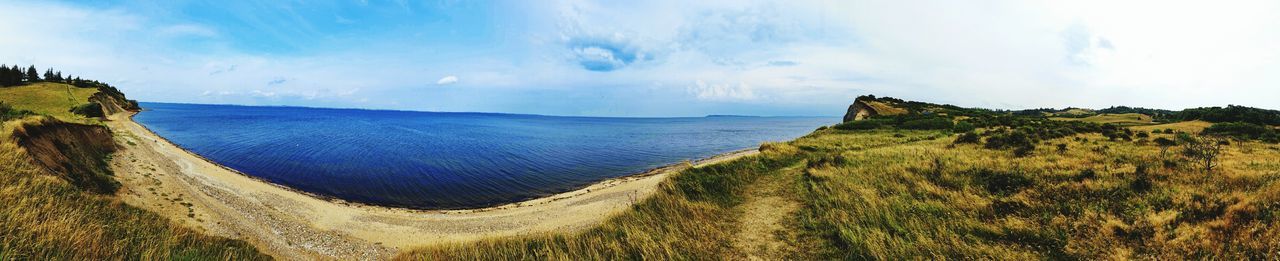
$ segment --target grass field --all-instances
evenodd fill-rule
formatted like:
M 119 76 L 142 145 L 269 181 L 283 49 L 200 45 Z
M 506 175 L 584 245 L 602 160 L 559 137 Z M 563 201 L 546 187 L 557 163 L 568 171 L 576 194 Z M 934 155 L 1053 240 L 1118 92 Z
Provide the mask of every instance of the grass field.
M 1082 121 L 1102 124 L 1109 123 L 1124 126 L 1137 126 L 1154 124 L 1152 117 L 1143 114 L 1133 113 L 1128 113 L 1124 114 L 1100 114 L 1082 118 L 1056 117 L 1049 118 L 1054 120 L 1075 121 Z
M 1131 127 L 1131 129 L 1141 131 L 1146 131 L 1150 132 L 1156 130 L 1163 130 L 1172 129 L 1176 131 L 1191 133 L 1197 133 L 1214 124 L 1213 123 L 1202 121 L 1183 121 L 1185 122 L 1180 122 L 1164 124 L 1137 126 Z
M 744 191 L 767 182 L 796 189 L 788 198 L 800 203 L 799 211 L 777 213 L 793 221 L 773 239 L 786 246 L 775 255 L 792 259 L 1178 259 L 1191 258 L 1274 259 L 1280 247 L 1280 187 L 1280 145 L 1238 142 L 1226 148 L 1218 169 L 1207 173 L 1182 158 L 1175 148 L 1166 153 L 1149 141 L 1112 141 L 1097 134 L 1082 134 L 1048 141 L 1025 157 L 1016 157 L 1010 151 L 985 149 L 980 145 L 952 145 L 952 137 L 940 131 L 849 131 L 826 129 L 788 143 L 765 146 L 768 153 L 718 166 L 687 171 L 668 181 L 660 193 L 596 229 L 573 235 L 551 235 L 489 240 L 476 244 L 430 246 L 401 256 L 405 259 L 517 259 L 530 256 L 557 259 L 738 259 L 756 250 L 737 248 L 731 243 L 755 217 L 740 212 Z
M 67 84 L 41 82 L 27 85 L 0 88 L 0 101 L 19 109 L 24 109 L 41 114 L 50 115 L 65 121 L 84 122 L 84 117 L 74 114 L 69 111 L 73 106 L 89 103 L 88 98 L 99 91 L 94 88 L 77 88 Z

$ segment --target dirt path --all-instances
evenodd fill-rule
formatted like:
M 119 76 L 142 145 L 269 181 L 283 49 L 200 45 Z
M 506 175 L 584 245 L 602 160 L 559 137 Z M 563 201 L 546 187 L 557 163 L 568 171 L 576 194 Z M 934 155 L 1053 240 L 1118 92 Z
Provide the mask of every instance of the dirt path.
M 122 149 L 113 155 L 112 168 L 123 185 L 121 195 L 126 203 L 154 211 L 177 222 L 211 234 L 246 240 L 265 252 L 280 259 L 295 260 L 331 259 L 352 260 L 384 259 L 403 249 L 432 244 L 469 241 L 492 237 L 542 233 L 575 231 L 590 227 L 627 208 L 639 198 L 647 197 L 668 174 L 687 168 L 688 164 L 678 164 L 639 175 L 609 180 L 578 190 L 538 199 L 485 209 L 445 211 L 426 211 L 370 206 L 322 199 L 236 173 L 179 148 L 132 121 L 128 115 L 116 114 L 107 124 L 115 132 Z M 743 151 L 695 163 L 703 165 L 752 154 L 756 151 Z
M 739 219 L 739 229 L 733 242 L 733 246 L 749 260 L 787 260 L 797 258 L 791 254 L 796 252 L 796 233 L 797 229 L 792 221 L 801 205 L 795 198 L 795 191 L 794 181 L 804 165 L 800 164 L 783 169 L 779 173 L 775 173 L 762 177 L 749 187 L 746 193 L 746 200 L 736 208 L 742 213 Z

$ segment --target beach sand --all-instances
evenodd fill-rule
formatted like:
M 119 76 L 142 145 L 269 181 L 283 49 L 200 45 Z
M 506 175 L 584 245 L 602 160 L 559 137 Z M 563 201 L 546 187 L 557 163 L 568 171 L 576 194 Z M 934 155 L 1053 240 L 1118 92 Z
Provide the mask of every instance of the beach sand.
M 547 197 L 490 208 L 463 210 L 418 210 L 372 206 L 319 197 L 250 177 L 206 160 L 175 145 L 153 133 L 131 119 L 132 114 L 114 114 L 108 122 L 122 148 L 113 156 L 111 167 L 124 186 L 120 193 L 125 203 L 156 212 L 182 224 L 213 235 L 246 240 L 265 252 L 280 259 L 386 259 L 403 249 L 424 245 L 470 241 L 490 237 L 548 233 L 569 233 L 591 227 L 653 193 L 658 185 L 669 175 L 692 164 L 675 164 L 640 174 L 603 181 L 584 188 Z M 756 150 L 744 150 L 699 161 L 692 165 L 701 166 L 753 154 Z

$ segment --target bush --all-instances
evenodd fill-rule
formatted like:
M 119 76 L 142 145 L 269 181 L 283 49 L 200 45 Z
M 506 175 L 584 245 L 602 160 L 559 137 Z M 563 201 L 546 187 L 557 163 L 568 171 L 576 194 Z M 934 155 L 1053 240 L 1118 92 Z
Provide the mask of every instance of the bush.
M 1193 163 L 1197 165 L 1207 173 L 1220 165 L 1218 160 L 1224 146 L 1228 145 L 1225 139 L 1219 137 L 1209 136 L 1201 136 L 1183 144 L 1184 150 L 1183 155 L 1189 158 Z
M 1264 134 L 1260 139 L 1261 141 L 1271 143 L 1280 143 L 1280 133 L 1276 132 L 1270 132 L 1272 133 Z
M 1024 147 L 1034 147 L 1034 142 L 1027 134 L 1020 130 L 1014 131 L 1005 134 L 996 134 L 986 139 L 985 147 L 991 149 L 1019 148 Z
M 1240 122 L 1232 122 L 1230 123 L 1216 123 L 1207 128 L 1202 133 L 1202 134 L 1234 137 L 1243 140 L 1259 140 L 1266 136 L 1270 136 L 1275 135 L 1275 131 L 1265 126 L 1250 123 Z
M 22 118 L 29 115 L 33 115 L 34 113 L 24 110 L 15 110 L 9 105 L 3 102 L 0 102 L 0 121 L 6 121 L 12 119 L 17 119 Z
M 1152 180 L 1147 170 L 1149 168 L 1145 165 L 1141 164 L 1138 165 L 1134 174 L 1134 180 L 1130 184 L 1130 189 L 1139 192 L 1145 192 L 1151 189 L 1153 185 Z
M 91 102 L 85 104 L 79 105 L 71 108 L 69 111 L 76 114 L 82 115 L 86 117 L 105 117 L 104 113 L 100 104 L 96 102 Z
M 983 169 L 973 170 L 976 183 L 982 185 L 990 194 L 1005 196 L 1018 192 L 1027 187 L 1034 185 L 1034 181 L 1021 173 L 1012 172 L 996 171 Z
M 959 135 L 953 143 L 956 144 L 976 144 L 981 142 L 981 139 L 979 135 L 972 131 L 969 131 Z
M 1032 145 L 1028 145 L 1030 146 L 1019 146 L 1014 148 L 1013 152 L 1016 157 L 1025 157 L 1031 155 L 1034 151 L 1036 146 Z
M 846 122 L 839 124 L 835 125 L 833 128 L 840 130 L 868 130 L 880 128 L 884 126 L 881 121 L 875 120 L 861 120 L 855 121 Z
M 976 126 L 966 121 L 963 121 L 956 123 L 952 129 L 953 132 L 958 133 L 965 133 L 974 131 L 976 128 Z
M 946 130 L 953 129 L 954 125 L 950 119 L 942 118 L 926 118 L 924 119 L 919 119 L 904 121 L 899 127 L 903 129 L 920 130 Z

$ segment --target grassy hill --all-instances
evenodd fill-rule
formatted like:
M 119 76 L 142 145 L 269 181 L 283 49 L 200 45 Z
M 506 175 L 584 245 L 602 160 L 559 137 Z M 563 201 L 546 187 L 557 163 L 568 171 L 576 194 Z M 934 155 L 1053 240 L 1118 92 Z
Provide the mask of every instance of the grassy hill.
M 89 98 L 99 90 L 95 88 L 79 88 L 68 84 L 40 82 L 26 85 L 0 88 L 0 101 L 17 109 L 28 110 L 40 114 L 50 115 L 64 121 L 82 122 L 86 117 L 71 113 L 70 109 L 75 106 L 89 103 Z
M 872 118 L 873 126 L 853 122 L 825 128 L 791 142 L 762 145 L 762 154 L 724 164 L 687 170 L 664 183 L 659 193 L 595 229 L 571 235 L 536 235 L 421 248 L 400 256 L 404 259 L 706 259 L 1136 259 L 1276 259 L 1280 244 L 1280 172 L 1280 144 L 1192 135 L 1212 125 L 1199 121 L 1143 126 L 1147 131 L 1118 127 L 1113 120 L 1051 121 L 1038 112 L 1023 117 L 1013 113 L 954 110 L 950 112 L 971 115 L 947 120 L 975 125 L 976 130 L 966 131 L 956 125 L 912 124 L 938 117 L 922 114 Z M 1208 147 L 1218 150 L 1207 169 L 1197 148 Z M 916 103 L 913 113 L 939 107 Z M 769 232 L 767 237 L 750 236 L 762 228 Z M 1173 140 L 1177 145 L 1164 145 L 1154 140 Z M 761 196 L 767 187 L 780 192 Z M 1155 128 L 1178 131 L 1155 133 Z
M 1197 120 L 1193 121 L 1187 121 L 1163 124 L 1136 126 L 1130 128 L 1135 130 L 1152 132 L 1158 130 L 1172 130 L 1180 132 L 1193 133 L 1199 132 L 1213 125 L 1213 123 Z
M 0 100 L 13 108 L 0 107 L 1 110 L 24 110 L 44 115 L 26 115 L 9 111 L 0 111 L 0 115 L 21 115 L 16 119 L 5 120 L 0 128 L 0 203 L 0 246 L 0 260 L 146 260 L 169 259 L 196 260 L 231 259 L 265 259 L 254 247 L 242 241 L 211 237 L 177 225 L 156 214 L 121 203 L 114 191 L 118 186 L 106 165 L 115 145 L 111 132 L 93 119 L 68 112 L 72 107 L 88 103 L 91 97 L 99 92 L 99 88 L 77 88 L 63 83 L 37 83 L 26 85 L 0 88 Z
M 1081 118 L 1063 117 L 1051 117 L 1050 119 L 1056 120 L 1077 121 L 1082 121 L 1103 124 L 1107 123 L 1125 126 L 1137 126 L 1154 124 L 1153 118 L 1147 115 L 1136 113 L 1112 114 L 1104 113 Z

